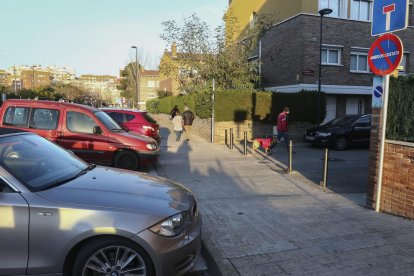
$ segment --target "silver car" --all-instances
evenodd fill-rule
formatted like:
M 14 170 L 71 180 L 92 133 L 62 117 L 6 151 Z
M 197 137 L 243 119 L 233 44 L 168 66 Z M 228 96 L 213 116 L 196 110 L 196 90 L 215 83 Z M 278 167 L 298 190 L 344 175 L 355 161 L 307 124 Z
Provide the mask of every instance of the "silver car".
M 200 254 L 201 242 L 201 219 L 193 194 L 185 187 L 167 180 L 125 170 L 89 165 L 58 146 L 35 134 L 0 127 L 0 275 L 25 275 L 32 274 L 85 276 L 92 275 L 126 276 L 131 275 L 181 275 L 190 270 Z

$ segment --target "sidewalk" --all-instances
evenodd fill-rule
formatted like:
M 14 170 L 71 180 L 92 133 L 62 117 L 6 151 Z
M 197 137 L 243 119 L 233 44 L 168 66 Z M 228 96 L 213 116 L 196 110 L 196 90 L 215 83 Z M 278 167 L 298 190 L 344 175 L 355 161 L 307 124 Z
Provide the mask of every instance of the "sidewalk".
M 180 182 L 192 189 L 198 201 L 203 217 L 203 243 L 207 254 L 206 258 L 215 264 L 210 269 L 210 275 L 247 275 L 414 275 L 414 222 L 409 220 L 373 211 L 362 207 L 342 195 L 321 191 L 318 187 L 303 180 L 304 176 L 300 177 L 283 173 L 284 165 L 275 159 L 258 154 L 245 156 L 236 149 L 232 150 L 223 145 L 212 144 L 194 134 L 190 141 L 176 141 L 168 122 L 159 121 L 163 138 L 161 145 L 162 151 L 156 170 L 158 174 Z

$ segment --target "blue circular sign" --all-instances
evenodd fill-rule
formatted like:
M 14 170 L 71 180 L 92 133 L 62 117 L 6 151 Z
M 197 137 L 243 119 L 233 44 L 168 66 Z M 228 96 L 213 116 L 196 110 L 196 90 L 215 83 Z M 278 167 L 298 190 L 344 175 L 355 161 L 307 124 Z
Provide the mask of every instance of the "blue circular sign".
M 374 90 L 374 96 L 377 98 L 381 98 L 383 93 L 383 88 L 381 86 L 377 86 Z

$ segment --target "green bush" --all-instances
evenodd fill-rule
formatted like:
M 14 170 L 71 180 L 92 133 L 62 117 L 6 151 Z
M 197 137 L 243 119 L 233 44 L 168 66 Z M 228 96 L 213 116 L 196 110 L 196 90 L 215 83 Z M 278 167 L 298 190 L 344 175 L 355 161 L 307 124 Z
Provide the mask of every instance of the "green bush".
M 157 97 L 156 99 L 152 99 L 147 101 L 146 103 L 146 107 L 148 111 L 149 112 L 155 114 L 156 114 L 160 113 L 159 108 L 159 100 Z
M 389 96 L 387 118 L 387 130 L 386 135 L 387 139 L 402 141 L 414 142 L 414 75 L 409 75 L 407 76 L 397 78 L 399 79 L 391 78 L 390 81 Z
M 316 122 L 317 113 L 316 109 L 317 101 L 317 93 L 314 91 L 303 91 L 296 93 L 282 93 L 227 90 L 229 91 L 215 91 L 215 119 L 217 122 L 224 121 L 235 121 L 252 120 L 272 123 L 276 120 L 277 116 L 283 109 L 286 106 L 290 107 L 290 120 L 298 122 Z M 175 105 L 182 111 L 185 105 L 188 105 L 191 110 L 199 117 L 203 119 L 207 118 L 211 118 L 211 91 L 199 91 L 201 92 L 184 95 L 153 100 L 147 102 L 147 108 L 150 112 L 157 113 L 164 113 L 168 114 Z M 325 118 L 326 107 L 325 93 L 321 92 L 320 103 L 320 122 Z

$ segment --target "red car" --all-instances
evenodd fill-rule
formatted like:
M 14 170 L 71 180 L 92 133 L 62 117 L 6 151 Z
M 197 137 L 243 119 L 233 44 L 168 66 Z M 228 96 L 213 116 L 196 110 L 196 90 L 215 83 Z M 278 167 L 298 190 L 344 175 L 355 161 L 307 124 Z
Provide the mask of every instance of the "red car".
M 14 128 L 21 129 L 33 132 L 71 151 L 78 156 L 88 162 L 104 165 L 133 170 L 144 164 L 155 162 L 159 154 L 160 150 L 156 141 L 149 137 L 132 132 L 126 132 L 104 112 L 96 108 L 88 106 L 70 103 L 34 100 L 18 100 L 14 99 L 5 101 L 0 110 L 0 126 L 7 128 Z
M 146 111 L 142 111 L 130 109 L 104 108 L 100 109 L 105 112 L 126 131 L 132 131 L 152 138 L 156 140 L 159 145 L 161 138 L 159 132 L 159 125 Z

